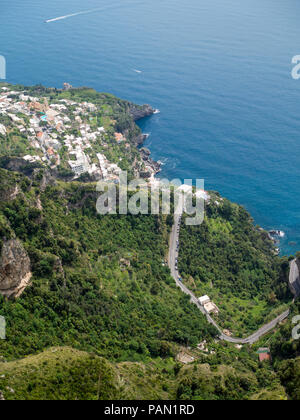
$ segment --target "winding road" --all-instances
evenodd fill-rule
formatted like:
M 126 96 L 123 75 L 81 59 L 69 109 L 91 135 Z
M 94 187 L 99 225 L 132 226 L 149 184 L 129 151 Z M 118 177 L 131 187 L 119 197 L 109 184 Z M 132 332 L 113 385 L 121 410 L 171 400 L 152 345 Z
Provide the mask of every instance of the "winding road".
M 258 341 L 263 336 L 272 330 L 281 322 L 289 317 L 290 310 L 286 311 L 269 323 L 264 326 L 247 338 L 236 338 L 225 335 L 219 326 L 200 304 L 197 297 L 182 283 L 177 267 L 177 263 L 179 252 L 179 236 L 181 220 L 181 215 L 175 215 L 174 219 L 174 223 L 170 237 L 170 241 L 168 261 L 171 274 L 177 285 L 183 292 L 191 297 L 191 302 L 195 304 L 206 318 L 210 324 L 214 325 L 220 334 L 219 339 L 236 344 L 252 344 Z M 294 275 L 290 276 L 290 281 L 295 279 L 297 272 L 293 264 L 291 264 L 291 271 L 294 270 Z M 299 277 L 299 270 L 298 275 Z

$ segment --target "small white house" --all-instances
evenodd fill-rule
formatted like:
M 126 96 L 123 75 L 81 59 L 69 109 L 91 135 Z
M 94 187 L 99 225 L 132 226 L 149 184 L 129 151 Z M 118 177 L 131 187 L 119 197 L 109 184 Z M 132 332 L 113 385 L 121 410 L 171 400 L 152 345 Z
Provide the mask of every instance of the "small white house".
M 210 303 L 211 300 L 210 299 L 206 294 L 205 296 L 203 296 L 199 298 L 199 302 L 201 305 L 202 306 L 207 305 L 205 304 Z

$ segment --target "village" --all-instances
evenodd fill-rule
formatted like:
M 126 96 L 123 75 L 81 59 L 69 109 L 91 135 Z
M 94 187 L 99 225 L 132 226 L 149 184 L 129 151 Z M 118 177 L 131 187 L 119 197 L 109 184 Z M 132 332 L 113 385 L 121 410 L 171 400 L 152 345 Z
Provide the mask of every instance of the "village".
M 89 174 L 97 180 L 101 179 L 118 182 L 120 170 L 118 164 L 109 162 L 104 153 L 95 153 L 95 145 L 100 145 L 107 149 L 106 138 L 106 131 L 104 127 L 92 125 L 89 122 L 98 110 L 95 104 L 87 102 L 78 103 L 68 99 L 62 99 L 50 104 L 47 98 L 39 98 L 30 96 L 23 91 L 15 91 L 3 86 L 0 90 L 0 116 L 9 118 L 9 124 L 0 123 L 0 136 L 8 136 L 11 131 L 27 138 L 31 150 L 21 157 L 29 163 L 39 162 L 55 169 L 61 165 L 62 150 L 67 157 L 65 162 L 74 175 L 74 179 L 78 178 L 83 174 Z M 121 133 L 115 132 L 114 139 L 117 145 L 125 141 L 126 148 L 130 147 L 125 136 Z M 32 149 L 36 153 L 31 153 Z

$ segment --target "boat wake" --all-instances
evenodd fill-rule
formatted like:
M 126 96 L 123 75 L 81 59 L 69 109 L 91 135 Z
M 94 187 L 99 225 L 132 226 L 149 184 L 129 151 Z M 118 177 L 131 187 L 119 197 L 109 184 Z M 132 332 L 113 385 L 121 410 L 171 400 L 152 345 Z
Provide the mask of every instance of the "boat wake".
M 100 11 L 100 9 L 91 9 L 93 10 L 88 10 L 79 12 L 58 17 L 51 19 L 46 20 L 45 23 L 49 23 L 66 19 L 77 16 L 84 14 L 92 13 L 98 11 Z
M 120 3 L 119 2 L 115 4 L 108 5 L 105 7 L 103 7 L 92 9 L 87 10 L 62 16 L 45 20 L 45 23 L 50 23 L 58 21 L 67 19 L 73 17 L 81 15 L 88 14 L 101 11 L 105 11 L 109 9 L 113 9 L 117 7 L 121 7 Z M 136 5 L 140 4 L 139 2 L 135 2 L 133 3 L 129 3 L 129 5 Z

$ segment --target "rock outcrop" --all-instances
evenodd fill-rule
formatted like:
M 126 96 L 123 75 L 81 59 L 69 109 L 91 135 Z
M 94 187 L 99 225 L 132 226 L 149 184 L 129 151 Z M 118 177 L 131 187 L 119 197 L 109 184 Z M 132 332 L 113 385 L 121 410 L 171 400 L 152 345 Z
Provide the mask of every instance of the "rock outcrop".
M 149 176 L 151 176 L 152 171 L 153 172 L 156 174 L 160 172 L 161 170 L 161 163 L 159 162 L 154 161 L 151 157 L 151 152 L 146 148 L 141 148 L 140 151 L 142 158 L 147 167 L 151 168 L 151 172 Z M 140 174 L 141 177 L 144 177 L 142 176 L 144 175 Z M 148 176 L 143 176 L 146 177 Z
M 19 297 L 28 285 L 32 276 L 29 257 L 21 242 L 17 239 L 9 239 L 11 240 L 4 241 L 1 253 L 0 262 L 0 294 L 9 297 Z
M 289 282 L 289 286 L 292 293 L 295 297 L 295 299 L 299 297 L 300 295 L 300 263 L 299 259 L 294 259 L 290 264 Z
M 13 186 L 7 186 L 7 188 L 2 188 L 0 192 L 0 201 L 3 202 L 7 202 L 12 201 L 17 197 L 20 192 L 19 186 L 16 184 Z
M 137 106 L 133 104 L 132 105 L 130 108 L 130 113 L 135 121 L 139 120 L 148 116 L 150 116 L 154 114 L 155 110 L 149 105 Z
M 34 172 L 35 169 L 39 169 L 43 168 L 42 164 L 38 163 L 30 163 L 20 157 L 16 157 L 2 156 L 0 159 L 0 167 L 7 170 L 15 172 L 23 173 L 25 175 L 29 177 L 31 177 Z

